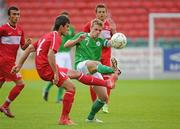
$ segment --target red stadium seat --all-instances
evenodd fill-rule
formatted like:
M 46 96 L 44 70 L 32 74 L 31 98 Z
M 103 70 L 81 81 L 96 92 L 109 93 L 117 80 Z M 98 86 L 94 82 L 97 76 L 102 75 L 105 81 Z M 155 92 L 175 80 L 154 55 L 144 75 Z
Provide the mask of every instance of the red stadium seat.
M 21 23 L 25 29 L 27 36 L 33 36 L 37 37 L 50 30 L 53 22 L 56 16 L 60 14 L 61 11 L 65 10 L 69 11 L 72 24 L 75 26 L 76 32 L 81 31 L 84 24 L 95 17 L 95 7 L 97 3 L 101 3 L 101 0 L 85 0 L 87 1 L 77 0 L 73 1 L 73 0 L 68 1 L 66 0 L 27 0 L 29 1 L 20 0 L 16 1 L 12 0 L 7 0 L 8 5 L 17 5 L 21 10 Z M 141 37 L 148 38 L 148 17 L 149 13 L 180 12 L 180 1 L 176 0 L 171 0 L 147 1 L 141 0 L 143 1 L 125 0 L 118 1 L 112 0 L 106 0 L 105 3 L 107 5 L 108 9 L 111 13 L 113 18 L 117 25 L 117 31 L 125 33 L 128 37 L 132 38 Z M 180 35 L 179 30 L 175 29 L 171 31 L 163 30 L 156 30 L 157 36 L 176 36 Z M 160 20 L 156 22 L 158 27 L 159 24 L 161 27 L 172 26 L 172 20 Z M 180 23 L 179 20 L 173 20 L 175 22 L 175 26 L 179 26 Z

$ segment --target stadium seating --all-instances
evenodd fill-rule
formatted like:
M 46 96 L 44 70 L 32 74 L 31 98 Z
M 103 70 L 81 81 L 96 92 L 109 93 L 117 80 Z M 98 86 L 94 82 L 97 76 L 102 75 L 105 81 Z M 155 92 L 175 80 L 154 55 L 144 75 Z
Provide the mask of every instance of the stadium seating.
M 12 0 L 6 0 L 9 5 L 16 5 L 20 7 L 22 16 L 21 19 L 21 23 L 23 26 L 28 37 L 38 37 L 48 31 L 51 30 L 51 26 L 55 18 L 61 11 L 65 10 L 69 11 L 71 15 L 70 15 L 73 26 L 74 25 L 77 32 L 82 30 L 84 24 L 95 17 L 95 7 L 97 3 L 101 2 L 101 0 L 88 0 L 84 1 L 80 0 L 67 0 L 69 1 L 63 0 L 27 0 L 29 1 L 20 0 L 16 1 Z M 161 0 L 157 1 L 153 0 L 149 1 L 141 0 L 135 1 L 137 0 L 106 0 L 105 2 L 114 20 L 117 24 L 117 31 L 122 32 L 129 38 L 133 39 L 136 38 L 148 39 L 148 17 L 149 13 L 154 13 L 159 12 L 157 13 L 169 12 L 173 13 L 174 12 L 180 12 L 180 1 L 172 0 Z M 161 27 L 156 29 L 156 37 L 172 37 L 176 38 L 180 36 L 180 31 L 177 29 L 171 31 L 167 30 L 163 30 L 162 27 L 167 27 L 167 25 L 171 25 L 170 21 L 161 19 L 156 22 Z M 174 20 L 174 25 L 180 27 L 180 20 Z

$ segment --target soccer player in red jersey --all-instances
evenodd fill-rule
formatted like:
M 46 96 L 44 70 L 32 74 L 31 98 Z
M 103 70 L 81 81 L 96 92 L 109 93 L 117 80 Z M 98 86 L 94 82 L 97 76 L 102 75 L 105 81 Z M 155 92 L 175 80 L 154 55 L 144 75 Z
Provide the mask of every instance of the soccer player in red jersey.
M 22 29 L 17 23 L 19 19 L 20 15 L 20 10 L 16 7 L 13 6 L 8 9 L 8 23 L 5 24 L 0 27 L 0 89 L 5 82 L 6 81 L 12 81 L 16 84 L 15 85 L 11 90 L 6 100 L 0 107 L 0 111 L 2 112 L 9 117 L 13 118 L 14 116 L 10 111 L 9 106 L 11 102 L 15 100 L 24 87 L 24 83 L 19 73 L 15 74 L 12 74 L 11 71 L 12 68 L 15 64 L 16 60 L 17 52 L 20 46 L 23 50 L 26 49 L 31 42 L 31 39 L 27 39 L 29 40 L 25 43 L 24 33 Z
M 64 48 L 64 45 L 66 41 L 74 36 L 75 32 L 75 30 L 72 24 L 70 24 L 68 32 L 65 36 L 62 36 L 62 42 L 60 47 L 57 53 L 56 54 L 56 62 L 60 67 L 64 67 L 70 69 L 72 69 L 72 64 L 70 52 L 71 51 L 70 48 Z M 44 89 L 43 92 L 43 99 L 46 101 L 48 101 L 48 98 L 50 90 L 53 86 L 53 85 L 50 81 Z M 59 88 L 58 89 L 56 102 L 61 104 L 62 100 L 64 93 L 64 88 L 61 87 Z M 66 11 L 64 11 L 59 14 L 65 16 L 69 18 L 69 13 Z
M 116 26 L 111 17 L 112 16 L 107 16 L 107 9 L 105 5 L 103 4 L 98 4 L 96 7 L 95 12 L 96 10 L 96 18 L 102 21 L 103 23 L 103 30 L 101 32 L 100 36 L 101 38 L 110 39 L 112 35 L 116 32 Z M 111 47 L 103 47 L 102 51 L 101 62 L 102 64 L 107 66 L 111 66 Z M 84 32 L 90 32 L 90 28 L 93 20 L 87 23 L 86 24 L 83 29 Z M 90 90 L 91 98 L 93 102 L 95 101 L 97 97 L 95 92 L 94 91 L 92 87 L 90 87 Z M 109 112 L 108 109 L 108 105 L 106 104 L 109 102 L 106 102 L 106 103 L 103 107 L 103 112 L 107 113 Z M 109 78 L 109 76 L 107 75 L 103 75 L 103 77 L 105 80 Z M 110 96 L 110 90 L 108 87 L 107 90 L 108 96 Z
M 19 72 L 19 71 L 27 58 L 31 52 L 36 52 L 35 60 L 36 68 L 40 77 L 44 80 L 53 82 L 57 87 L 61 87 L 65 88 L 66 91 L 64 95 L 63 102 L 63 106 L 61 115 L 59 119 L 58 124 L 67 125 L 71 125 L 75 123 L 70 119 L 69 114 L 74 100 L 75 90 L 75 85 L 71 82 L 70 78 L 72 79 L 76 79 L 81 82 L 88 85 L 107 86 L 113 88 L 113 87 L 118 75 L 114 74 L 111 79 L 107 81 L 92 77 L 93 76 L 86 75 L 76 71 L 65 68 L 60 67 L 56 65 L 55 58 L 55 53 L 57 53 L 58 49 L 60 46 L 62 41 L 61 36 L 67 34 L 68 28 L 70 23 L 69 19 L 65 16 L 58 16 L 56 19 L 54 26 L 53 31 L 48 33 L 41 37 L 38 41 L 31 45 L 27 48 L 17 64 L 17 65 L 12 68 L 12 72 L 15 73 Z

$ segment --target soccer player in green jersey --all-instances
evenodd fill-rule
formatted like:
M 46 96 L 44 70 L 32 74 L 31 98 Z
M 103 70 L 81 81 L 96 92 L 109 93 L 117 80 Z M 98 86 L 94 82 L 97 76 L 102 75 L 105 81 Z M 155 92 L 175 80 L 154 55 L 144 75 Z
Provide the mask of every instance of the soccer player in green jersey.
M 103 23 L 103 28 L 100 34 L 100 37 L 103 38 L 110 40 L 112 36 L 115 32 L 116 34 L 116 25 L 113 20 L 110 13 L 107 8 L 105 4 L 99 3 L 101 4 L 97 4 L 95 8 L 96 19 L 98 19 L 102 21 Z M 100 60 L 102 64 L 107 66 L 111 66 L 111 51 L 112 51 L 110 47 L 103 47 L 102 51 L 101 60 Z M 85 32 L 89 33 L 90 32 L 90 28 L 91 26 L 92 20 L 88 22 L 87 22 L 83 28 L 83 32 Z M 94 102 L 97 98 L 96 94 L 91 85 L 90 87 L 90 92 L 91 100 Z M 109 101 L 103 106 L 102 111 L 105 113 L 109 113 L 108 109 L 108 105 Z M 107 88 L 108 99 L 109 98 L 110 100 L 111 89 Z M 109 79 L 109 75 L 103 75 L 104 80 Z
M 81 32 L 76 34 L 73 38 L 67 41 L 64 46 L 67 47 L 71 47 L 76 45 L 75 58 L 75 69 L 80 72 L 87 74 L 90 74 L 101 79 L 103 79 L 102 75 L 100 74 L 109 74 L 114 73 L 118 76 L 120 73 L 119 69 L 117 67 L 117 61 L 115 60 L 113 60 L 112 64 L 114 67 L 112 68 L 108 66 L 102 65 L 100 62 L 102 50 L 102 47 L 107 46 L 105 47 L 110 47 L 111 45 L 111 41 L 106 39 L 100 38 L 99 39 L 99 35 L 101 32 L 103 25 L 102 21 L 96 19 L 92 21 L 91 30 L 90 28 L 90 33 Z M 86 120 L 88 122 L 97 122 L 101 123 L 102 121 L 98 119 L 95 118 L 96 113 L 99 111 L 108 100 L 108 97 L 107 92 L 105 87 L 96 87 L 94 86 L 93 88 L 96 93 L 98 97 L 98 98 L 94 103 L 92 106 L 91 110 Z
M 71 24 L 69 27 L 68 33 L 64 36 L 62 36 L 62 43 L 59 49 L 57 54 L 56 55 L 56 62 L 60 67 L 64 67 L 70 69 L 72 69 L 72 65 L 70 53 L 70 48 L 64 48 L 64 46 L 65 42 L 74 36 L 75 32 L 74 28 Z M 45 101 L 49 101 L 48 100 L 49 91 L 53 85 L 51 82 L 49 82 L 43 91 L 43 98 Z M 64 89 L 61 87 L 58 88 L 58 89 L 56 101 L 58 103 L 62 102 L 63 95 L 64 93 Z M 64 16 L 65 16 L 69 18 L 69 13 L 66 11 L 64 11 L 60 14 Z

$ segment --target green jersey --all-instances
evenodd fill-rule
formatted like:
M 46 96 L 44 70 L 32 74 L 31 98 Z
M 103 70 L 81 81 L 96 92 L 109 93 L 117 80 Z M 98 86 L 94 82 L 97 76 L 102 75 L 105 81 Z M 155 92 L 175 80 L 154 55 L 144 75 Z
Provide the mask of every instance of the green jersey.
M 70 26 L 67 34 L 68 35 L 62 36 L 62 42 L 60 47 L 58 51 L 61 52 L 69 52 L 70 50 L 70 48 L 64 48 L 64 46 L 65 42 L 73 37 L 75 33 L 74 31 L 74 27 L 72 26 Z
M 107 46 L 108 40 L 106 39 L 99 38 L 99 37 L 94 39 L 90 37 L 88 33 L 82 32 L 81 32 L 77 34 L 71 39 L 73 40 L 77 39 L 81 34 L 86 34 L 86 35 L 85 39 L 80 42 L 76 44 L 75 59 L 75 69 L 77 68 L 77 64 L 80 62 L 87 60 L 91 60 L 100 61 L 101 57 L 102 49 L 103 46 Z

